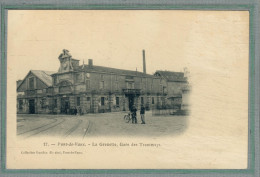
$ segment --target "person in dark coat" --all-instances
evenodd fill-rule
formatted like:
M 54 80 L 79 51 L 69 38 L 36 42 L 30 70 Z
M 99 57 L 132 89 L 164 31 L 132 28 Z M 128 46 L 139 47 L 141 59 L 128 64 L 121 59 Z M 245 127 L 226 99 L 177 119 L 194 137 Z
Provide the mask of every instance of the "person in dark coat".
M 74 115 L 77 115 L 77 109 L 78 108 L 74 107 Z
M 131 111 L 132 113 L 132 123 L 135 124 L 133 123 L 137 124 L 137 120 L 136 116 L 137 108 L 136 110 L 135 106 L 133 106 Z
M 145 108 L 142 104 L 140 111 L 141 119 L 142 123 L 140 124 L 145 124 Z

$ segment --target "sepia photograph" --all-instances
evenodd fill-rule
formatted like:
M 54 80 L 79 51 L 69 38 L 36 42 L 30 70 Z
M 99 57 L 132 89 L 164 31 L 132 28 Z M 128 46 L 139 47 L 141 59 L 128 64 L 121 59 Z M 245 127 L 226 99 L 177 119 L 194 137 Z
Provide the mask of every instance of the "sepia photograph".
M 7 15 L 7 161 L 8 169 L 244 169 L 248 168 L 248 118 L 249 48 L 249 11 L 155 10 L 8 10 Z
M 186 122 L 188 118 L 188 96 L 190 92 L 190 87 L 188 83 L 188 71 L 186 67 L 182 72 L 177 72 L 165 70 L 157 70 L 152 74 L 146 73 L 146 65 L 145 50 L 142 51 L 140 59 L 143 61 L 143 71 L 126 70 L 94 65 L 93 59 L 88 59 L 88 64 L 83 63 L 79 66 L 80 60 L 74 59 L 67 49 L 63 49 L 58 58 L 60 65 L 58 71 L 30 70 L 23 80 L 17 80 L 17 135 L 27 137 L 43 135 L 48 135 L 53 136 L 57 135 L 64 136 L 79 136 L 84 137 L 90 135 L 96 136 L 105 135 L 114 135 L 118 136 L 122 135 L 133 136 L 143 135 L 144 130 L 147 136 L 152 135 L 158 136 L 177 133 L 181 133 L 186 127 Z M 129 125 L 130 123 L 135 124 L 146 124 L 139 128 Z M 148 118 L 146 123 L 145 116 Z

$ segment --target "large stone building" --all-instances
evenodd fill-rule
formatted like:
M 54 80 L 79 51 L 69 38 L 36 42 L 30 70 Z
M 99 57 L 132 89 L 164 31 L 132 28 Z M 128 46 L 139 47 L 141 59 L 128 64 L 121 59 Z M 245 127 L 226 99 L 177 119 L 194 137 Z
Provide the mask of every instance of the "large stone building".
M 157 107 L 170 106 L 180 108 L 182 101 L 182 91 L 188 84 L 183 72 L 157 71 L 152 75 L 146 73 L 145 54 L 143 50 L 143 72 L 118 69 L 100 66 L 95 66 L 92 59 L 88 59 L 88 64 L 79 65 L 79 60 L 72 58 L 68 50 L 63 50 L 59 57 L 60 65 L 58 72 L 41 71 L 31 70 L 23 80 L 17 81 L 17 113 L 37 113 L 70 114 L 72 110 L 76 108 L 84 113 L 95 113 L 119 111 L 128 111 L 134 104 L 139 110 L 141 103 L 148 109 Z

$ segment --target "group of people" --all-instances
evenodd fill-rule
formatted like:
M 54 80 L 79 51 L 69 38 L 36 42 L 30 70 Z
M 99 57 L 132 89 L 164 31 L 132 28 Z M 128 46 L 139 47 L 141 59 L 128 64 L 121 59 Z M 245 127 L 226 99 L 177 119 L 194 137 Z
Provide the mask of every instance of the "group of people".
M 73 115 L 83 115 L 83 111 L 82 111 L 81 107 L 75 107 L 75 106 L 70 109 L 70 114 Z
M 137 113 L 137 108 L 133 105 L 130 111 L 131 111 L 132 121 L 133 124 L 137 124 L 137 115 L 136 111 Z M 145 124 L 145 108 L 142 104 L 141 106 L 140 113 L 142 123 L 140 124 Z

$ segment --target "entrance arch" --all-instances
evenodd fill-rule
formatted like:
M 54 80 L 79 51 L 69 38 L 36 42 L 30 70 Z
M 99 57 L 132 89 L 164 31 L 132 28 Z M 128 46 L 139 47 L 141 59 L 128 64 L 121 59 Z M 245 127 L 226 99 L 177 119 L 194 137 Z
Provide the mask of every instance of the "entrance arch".
M 59 84 L 59 93 L 65 93 L 72 92 L 72 83 L 70 81 L 64 80 L 65 81 L 61 81 Z

